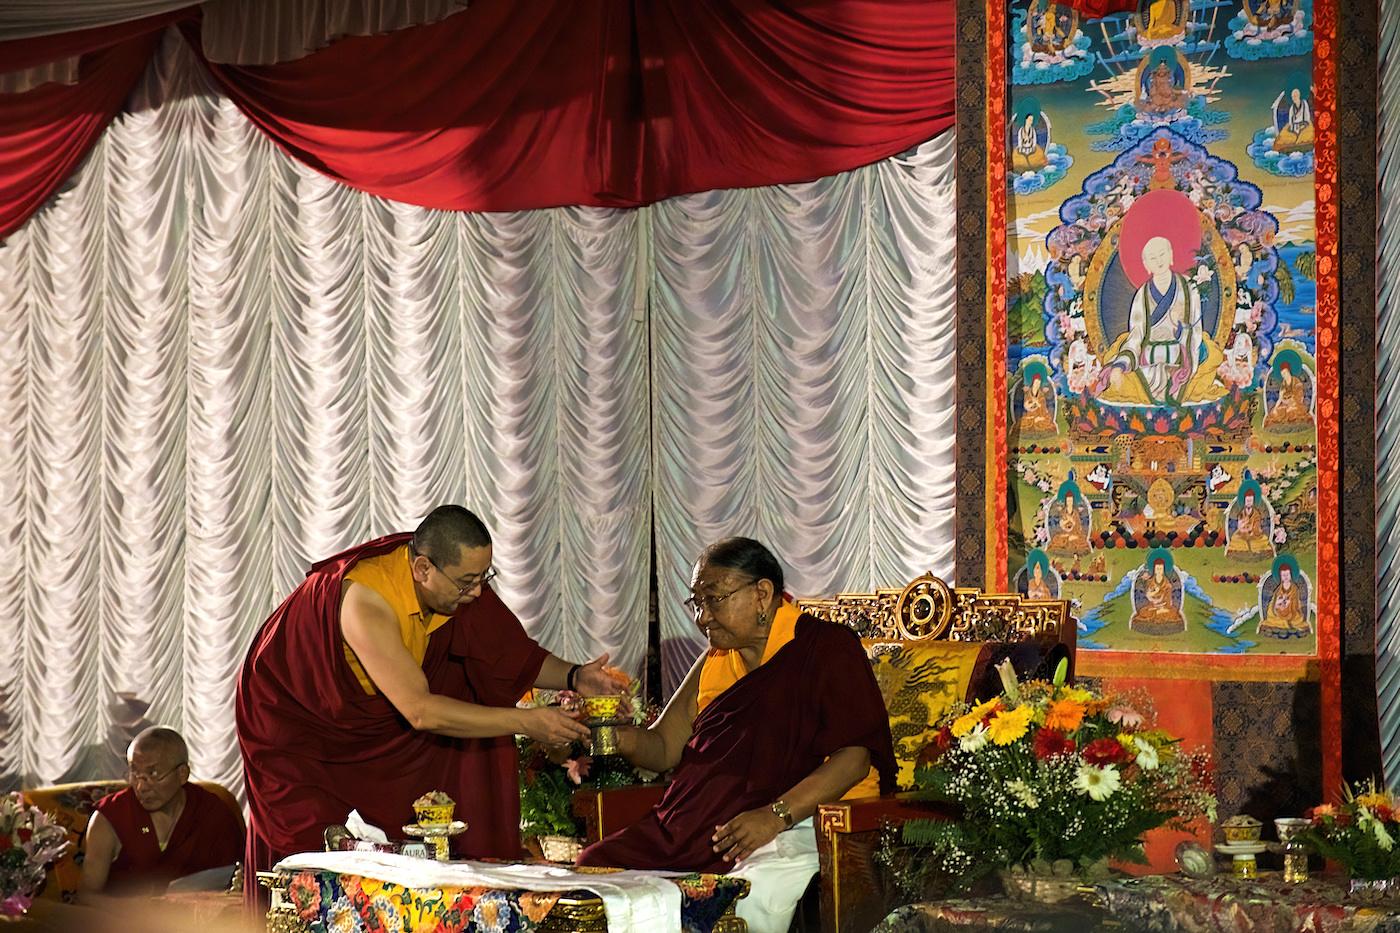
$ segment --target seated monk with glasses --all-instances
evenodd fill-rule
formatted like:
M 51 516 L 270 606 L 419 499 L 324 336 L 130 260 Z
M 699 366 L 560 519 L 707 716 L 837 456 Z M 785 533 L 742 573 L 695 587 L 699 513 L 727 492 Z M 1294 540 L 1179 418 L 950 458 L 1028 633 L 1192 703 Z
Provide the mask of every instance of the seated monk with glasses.
M 243 857 L 244 829 L 240 815 L 215 794 L 188 781 L 190 774 L 186 744 L 178 732 L 164 727 L 151 727 L 137 735 L 127 750 L 129 787 L 99 800 L 87 826 L 81 882 L 83 895 L 159 895 L 175 880 L 221 868 L 221 882 L 211 885 L 227 889 L 235 864 Z
M 579 865 L 728 873 L 750 879 L 752 891 L 736 908 L 754 933 L 786 930 L 797 902 L 818 866 L 812 818 L 819 804 L 836 801 L 876 767 L 881 791 L 893 790 L 896 769 L 888 718 L 874 675 L 858 637 L 846 627 L 803 614 L 783 598 L 783 571 L 769 549 L 749 538 L 729 538 L 708 547 L 694 567 L 688 605 L 711 647 L 698 659 L 656 723 L 648 728 L 625 727 L 618 730 L 619 752 L 636 766 L 659 772 L 674 769 L 673 778 L 657 805 L 638 823 L 603 839 L 581 852 Z

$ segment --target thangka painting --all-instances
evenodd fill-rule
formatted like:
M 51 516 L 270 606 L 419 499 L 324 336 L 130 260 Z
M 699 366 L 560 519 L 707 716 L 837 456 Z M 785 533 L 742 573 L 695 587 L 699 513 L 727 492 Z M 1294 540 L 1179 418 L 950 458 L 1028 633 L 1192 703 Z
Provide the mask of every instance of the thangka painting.
M 1003 293 L 991 307 L 1006 326 L 992 346 L 1005 352 L 1005 377 L 989 380 L 1004 439 L 1005 542 L 997 554 L 1007 586 L 1031 596 L 1070 598 L 1076 605 L 1081 650 L 1314 658 L 1319 652 L 1320 578 L 1336 572 L 1319 559 L 1320 517 L 1334 477 L 1335 458 L 1320 463 L 1320 431 L 1336 442 L 1335 228 L 1318 221 L 1335 196 L 1326 178 L 1332 99 L 1314 74 L 1331 44 L 1318 38 L 1314 0 L 1143 0 L 1136 11 L 1088 21 L 1066 5 L 1040 0 L 1015 0 L 1004 12 L 1005 98 L 988 112 L 1004 130 L 1003 156 L 993 178 L 1004 181 L 1005 214 L 993 210 L 993 249 L 1005 248 L 1005 268 L 991 270 Z

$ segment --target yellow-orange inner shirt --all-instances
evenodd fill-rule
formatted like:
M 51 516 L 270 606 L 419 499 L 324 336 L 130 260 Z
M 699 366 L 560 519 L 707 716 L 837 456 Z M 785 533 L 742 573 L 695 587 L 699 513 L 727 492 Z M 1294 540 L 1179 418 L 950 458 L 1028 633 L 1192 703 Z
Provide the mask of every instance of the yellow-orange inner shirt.
M 429 635 L 448 621 L 450 617 L 430 612 L 425 614 L 419 604 L 412 577 L 410 545 L 406 543 L 391 552 L 359 561 L 345 574 L 345 580 L 368 587 L 381 596 L 389 605 L 397 619 L 403 644 L 419 665 L 424 660 Z M 355 676 L 367 694 L 376 694 L 375 686 L 349 644 L 343 642 L 345 658 Z

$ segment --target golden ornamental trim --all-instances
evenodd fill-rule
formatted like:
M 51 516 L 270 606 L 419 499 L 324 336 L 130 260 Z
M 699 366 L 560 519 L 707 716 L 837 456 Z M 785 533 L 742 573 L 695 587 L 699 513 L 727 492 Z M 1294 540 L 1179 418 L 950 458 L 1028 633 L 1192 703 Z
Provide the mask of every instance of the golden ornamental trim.
M 799 610 L 849 627 L 866 639 L 977 641 L 1022 641 L 1042 638 L 1059 639 L 1066 625 L 1072 624 L 1069 601 L 1054 599 L 1033 599 L 1017 594 L 989 594 L 975 588 L 953 587 L 931 573 L 924 573 L 900 589 L 884 588 L 867 593 L 841 593 L 829 598 L 799 598 L 796 603 Z
M 851 808 L 849 804 L 836 803 L 819 805 L 817 819 L 819 833 L 825 839 L 829 839 L 836 833 L 843 833 L 849 831 L 851 820 Z

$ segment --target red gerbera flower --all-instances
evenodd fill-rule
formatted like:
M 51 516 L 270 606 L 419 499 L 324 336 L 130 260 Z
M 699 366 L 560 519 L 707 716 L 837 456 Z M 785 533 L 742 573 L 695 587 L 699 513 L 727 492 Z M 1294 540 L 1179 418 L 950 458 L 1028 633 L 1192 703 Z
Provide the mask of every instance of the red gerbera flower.
M 1101 767 L 1111 764 L 1118 764 L 1126 762 L 1131 757 L 1126 749 L 1115 738 L 1100 738 L 1086 745 L 1083 750 L 1083 758 L 1090 764 Z
M 1033 740 L 1033 748 L 1035 756 L 1041 760 L 1072 754 L 1075 750 L 1075 742 L 1057 730 L 1041 728 L 1037 732 Z

